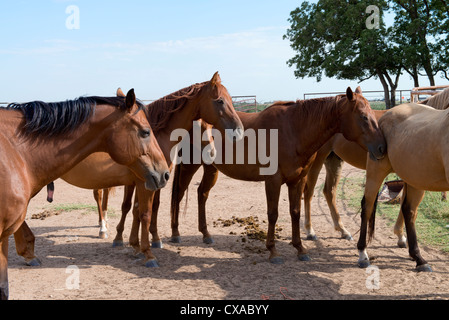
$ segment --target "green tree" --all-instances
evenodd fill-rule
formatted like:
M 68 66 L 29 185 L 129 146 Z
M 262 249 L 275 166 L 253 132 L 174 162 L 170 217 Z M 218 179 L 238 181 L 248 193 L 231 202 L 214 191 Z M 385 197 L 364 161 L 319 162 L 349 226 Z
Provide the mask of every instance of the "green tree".
M 415 86 L 419 86 L 419 76 L 424 72 L 427 76 L 431 85 L 435 84 L 435 75 L 440 72 L 449 80 L 447 73 L 449 66 L 449 11 L 448 0 L 320 0 L 315 3 L 303 2 L 300 7 L 291 12 L 289 20 L 291 25 L 283 39 L 290 39 L 291 46 L 298 53 L 286 63 L 291 67 L 295 67 L 295 76 L 299 78 L 314 77 L 320 82 L 323 76 L 340 79 L 364 81 L 373 77 L 382 83 L 387 109 L 395 105 L 396 92 L 401 74 L 405 71 L 414 79 Z M 369 24 L 374 15 L 368 9 L 373 5 L 379 11 L 378 24 L 373 28 Z M 387 27 L 384 22 L 384 15 L 387 11 L 395 14 L 393 26 Z
M 316 3 L 303 2 L 300 7 L 291 12 L 289 21 L 291 25 L 283 39 L 290 40 L 292 48 L 298 53 L 287 62 L 290 67 L 295 66 L 295 76 L 299 78 L 316 77 L 317 81 L 321 81 L 323 76 L 333 78 L 363 81 L 373 77 L 378 78 L 381 82 L 384 89 L 387 108 L 395 105 L 395 94 L 402 69 L 397 47 L 391 45 L 388 32 L 383 21 L 383 12 L 389 9 L 386 1 L 381 0 L 357 1 L 320 0 Z M 367 23 L 373 13 L 367 13 L 367 8 L 374 4 L 379 10 L 378 24 L 373 28 L 368 28 Z
M 447 49 L 449 49 L 447 42 L 449 8 L 445 0 L 391 0 L 391 6 L 395 15 L 395 21 L 392 30 L 392 35 L 402 54 L 403 68 L 414 80 L 415 86 L 419 86 L 418 76 L 424 74 L 429 79 L 429 83 L 432 87 L 436 84 L 435 77 L 440 71 L 445 74 L 448 67 L 447 59 Z

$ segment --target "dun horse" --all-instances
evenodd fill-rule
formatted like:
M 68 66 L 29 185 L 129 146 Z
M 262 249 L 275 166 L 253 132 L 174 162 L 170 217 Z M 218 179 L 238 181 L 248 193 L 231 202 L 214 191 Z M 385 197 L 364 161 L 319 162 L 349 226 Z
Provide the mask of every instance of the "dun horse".
M 338 211 L 336 204 L 336 193 L 340 177 L 342 165 L 343 161 L 359 169 L 366 170 L 367 153 L 359 146 L 355 143 L 347 140 L 340 134 L 337 134 L 320 149 L 307 177 L 307 184 L 304 192 L 305 212 L 305 226 L 308 240 L 316 240 L 317 236 L 312 226 L 311 217 L 311 203 L 318 176 L 324 164 L 326 171 L 326 177 L 323 192 L 329 207 L 335 230 L 341 232 L 342 238 L 350 240 L 352 239 L 350 232 L 345 228 Z M 449 88 L 440 93 L 425 100 L 419 103 L 440 110 L 446 110 L 449 106 Z M 406 239 L 403 232 L 403 224 L 402 213 L 399 213 L 394 232 L 398 237 L 398 246 L 406 248 Z M 384 115 L 386 111 L 374 110 L 377 120 Z
M 223 84 L 217 71 L 213 76 L 211 80 L 182 89 L 156 101 L 145 107 L 149 121 L 167 162 L 171 166 L 170 154 L 173 148 L 180 141 L 172 141 L 171 135 L 174 130 L 179 129 L 191 130 L 195 120 L 202 119 L 224 133 L 227 128 L 237 133 L 237 137 L 243 134 L 243 128 L 240 120 L 234 110 L 231 97 Z M 138 227 L 132 229 L 129 242 L 136 252 L 144 254 L 144 259 L 146 267 L 157 267 L 158 263 L 150 248 L 149 231 L 154 197 L 159 198 L 159 192 L 148 191 L 129 169 L 116 163 L 106 153 L 94 153 L 61 177 L 66 182 L 85 189 L 104 189 L 112 187 L 126 185 L 123 205 L 122 206 L 122 222 L 117 227 L 117 235 L 113 242 L 115 246 L 123 245 L 124 218 L 131 208 L 132 193 L 136 190 L 138 204 L 137 209 L 133 211 L 133 225 Z M 142 223 L 140 245 L 138 232 Z
M 130 90 L 126 98 L 87 97 L 59 103 L 32 102 L 24 104 L 11 104 L 5 109 L 0 109 L 0 144 L 2 151 L 0 155 L 0 171 L 3 187 L 0 196 L 0 299 L 7 299 L 9 290 L 7 270 L 8 260 L 8 238 L 13 234 L 20 238 L 27 238 L 27 227 L 24 223 L 29 201 L 45 186 L 62 175 L 93 152 L 105 151 L 117 162 L 130 168 L 148 189 L 155 190 L 165 186 L 168 169 L 163 154 L 154 137 L 141 105 L 137 105 L 134 91 Z M 18 244 L 17 250 L 25 249 Z
M 305 178 L 319 148 L 336 133 L 341 132 L 348 140 L 357 142 L 361 146 L 375 159 L 382 158 L 386 149 L 385 141 L 381 133 L 376 120 L 367 100 L 362 96 L 359 87 L 355 94 L 349 87 L 346 95 L 334 97 L 293 102 L 280 102 L 257 114 L 238 113 L 246 129 L 265 130 L 273 129 L 278 130 L 279 142 L 278 158 L 279 162 L 276 173 L 272 175 L 262 176 L 259 172 L 261 164 L 215 164 L 211 166 L 205 166 L 205 172 L 200 186 L 198 190 L 199 208 L 199 227 L 206 242 L 211 242 L 205 219 L 205 204 L 210 189 L 214 186 L 218 174 L 218 170 L 232 178 L 249 181 L 265 181 L 268 219 L 269 223 L 266 245 L 270 253 L 270 261 L 275 264 L 284 262 L 276 251 L 274 237 L 275 226 L 278 216 L 278 205 L 281 185 L 286 183 L 288 188 L 292 226 L 292 244 L 297 249 L 299 260 L 308 260 L 307 250 L 302 246 L 299 234 L 300 202 L 305 182 Z M 179 204 L 193 176 L 201 165 L 181 164 L 176 167 L 172 196 L 172 237 L 173 241 L 179 241 L 178 220 Z
M 359 254 L 359 259 L 358 263 L 360 267 L 366 267 L 370 264 L 368 255 L 366 251 L 367 243 L 367 231 L 370 239 L 374 236 L 376 205 L 379 188 L 387 175 L 392 172 L 398 174 L 404 182 L 403 195 L 401 201 L 401 209 L 406 229 L 410 256 L 416 261 L 416 267 L 418 271 L 433 271 L 421 255 L 418 247 L 415 226 L 415 222 L 418 207 L 423 198 L 425 190 L 430 191 L 449 191 L 449 133 L 447 129 L 449 124 L 449 110 L 436 110 L 427 106 L 416 104 L 404 104 L 386 112 L 384 116 L 380 119 L 379 124 L 385 136 L 388 146 L 387 156 L 381 161 L 375 162 L 368 160 L 366 182 L 364 197 L 362 201 L 362 219 L 360 235 L 358 244 Z

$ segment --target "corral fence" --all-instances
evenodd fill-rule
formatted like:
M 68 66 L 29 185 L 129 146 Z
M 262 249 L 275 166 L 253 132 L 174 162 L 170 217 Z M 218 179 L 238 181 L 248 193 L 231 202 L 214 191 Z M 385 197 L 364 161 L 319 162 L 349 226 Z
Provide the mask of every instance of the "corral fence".
M 411 100 L 412 102 L 416 102 L 421 101 L 426 99 L 430 96 L 433 96 L 440 93 L 444 90 L 448 88 L 449 88 L 449 85 L 439 85 L 441 86 L 437 86 L 421 87 L 413 88 L 411 92 Z
M 372 109 L 382 110 L 386 109 L 386 107 L 384 95 L 384 91 L 363 91 L 363 95 L 370 103 Z M 401 104 L 411 102 L 412 96 L 411 97 L 412 90 L 396 90 L 396 104 Z M 329 92 L 325 93 L 304 93 L 304 100 L 313 98 L 317 98 L 330 96 L 334 96 L 342 94 L 345 94 L 345 92 Z
M 232 97 L 234 108 L 237 112 L 238 111 L 250 113 L 257 113 L 258 111 L 258 107 L 257 100 L 256 96 L 234 96 Z

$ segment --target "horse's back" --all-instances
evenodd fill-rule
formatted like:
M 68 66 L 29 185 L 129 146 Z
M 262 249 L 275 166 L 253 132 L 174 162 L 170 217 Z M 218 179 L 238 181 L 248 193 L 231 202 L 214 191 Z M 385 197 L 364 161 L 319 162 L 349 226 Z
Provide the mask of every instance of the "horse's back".
M 418 188 L 429 190 L 445 190 L 448 186 L 446 180 L 446 159 L 449 159 L 449 130 L 447 130 L 449 123 L 448 111 L 436 110 L 427 106 L 416 104 L 406 104 L 396 107 L 389 111 L 380 119 L 379 124 L 387 141 L 388 155 L 391 164 L 395 172 L 408 183 Z

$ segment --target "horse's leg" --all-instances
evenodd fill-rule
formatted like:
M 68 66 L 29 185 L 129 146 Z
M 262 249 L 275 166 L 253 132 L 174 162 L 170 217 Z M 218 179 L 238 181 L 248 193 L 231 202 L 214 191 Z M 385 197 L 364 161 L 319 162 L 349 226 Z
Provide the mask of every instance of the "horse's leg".
M 127 215 L 131 209 L 132 205 L 132 199 L 135 188 L 135 185 L 124 186 L 124 195 L 121 208 L 121 218 L 116 228 L 117 232 L 115 239 L 113 241 L 113 247 L 122 247 L 123 245 L 123 234 Z
M 421 256 L 417 241 L 416 229 L 415 228 L 415 223 L 418 211 L 418 207 L 424 197 L 425 191 L 416 189 L 410 185 L 404 184 L 404 189 L 406 189 L 405 196 L 402 206 L 402 212 L 404 219 L 407 234 L 407 238 L 409 247 L 409 253 L 411 257 L 415 260 L 417 264 L 416 269 L 421 272 L 431 272 L 432 270 L 426 261 Z
M 405 198 L 406 189 L 404 188 L 402 192 L 401 201 L 401 208 L 396 221 L 394 228 L 394 233 L 398 238 L 398 242 L 397 244 L 399 248 L 407 248 L 407 239 L 404 234 L 404 219 L 402 211 L 402 207 L 403 201 Z
M 290 207 L 290 211 L 292 226 L 292 244 L 298 251 L 298 259 L 301 261 L 309 261 L 310 259 L 307 253 L 307 250 L 303 247 L 300 236 L 300 218 L 301 200 L 304 187 L 306 182 L 306 178 L 302 178 L 299 182 L 292 184 L 288 184 L 289 203 Z
M 206 212 L 206 202 L 209 196 L 209 192 L 215 185 L 217 181 L 219 173 L 218 169 L 211 165 L 203 165 L 204 173 L 203 178 L 199 187 L 198 188 L 198 224 L 199 230 L 203 235 L 203 242 L 206 244 L 212 244 L 215 242 L 207 229 Z
M 372 228 L 374 228 L 371 218 L 374 218 L 375 211 L 377 203 L 378 192 L 385 178 L 391 171 L 391 165 L 387 157 L 378 161 L 374 161 L 370 159 L 367 160 L 366 181 L 364 196 L 362 200 L 361 225 L 359 240 L 357 246 L 359 253 L 358 265 L 362 268 L 367 268 L 370 264 L 368 255 L 366 250 L 367 244 L 368 221 L 371 223 Z
M 284 262 L 282 258 L 279 255 L 275 247 L 275 230 L 276 224 L 278 217 L 278 207 L 281 187 L 282 183 L 281 178 L 277 175 L 275 175 L 265 181 L 265 189 L 267 202 L 268 228 L 266 246 L 270 253 L 269 259 L 271 263 L 276 264 L 283 264 Z
M 198 170 L 202 166 L 195 164 L 186 164 L 182 163 L 177 165 L 175 169 L 175 173 L 173 181 L 173 188 L 171 206 L 171 225 L 172 233 L 171 237 L 170 242 L 175 243 L 181 243 L 181 239 L 179 229 L 179 221 L 180 203 L 184 196 L 186 191 L 187 191 L 193 177 Z
M 353 240 L 351 234 L 345 228 L 341 220 L 337 207 L 336 202 L 337 195 L 337 190 L 341 175 L 343 161 L 338 156 L 331 152 L 331 155 L 327 158 L 325 162 L 326 174 L 326 178 L 324 187 L 323 192 L 327 201 L 333 221 L 335 230 L 340 232 L 343 239 L 349 240 Z
M 97 204 L 97 208 L 99 215 L 99 223 L 100 227 L 99 236 L 100 238 L 105 239 L 108 237 L 107 228 L 107 224 L 105 218 L 105 214 L 103 210 L 103 191 L 107 189 L 102 190 L 100 189 L 94 189 L 93 192 L 94 198 Z
M 310 169 L 307 176 L 306 180 L 306 184 L 304 190 L 304 203 L 305 213 L 304 226 L 306 230 L 307 238 L 305 239 L 315 241 L 318 239 L 314 230 L 312 226 L 311 218 L 311 214 L 312 208 L 311 204 L 317 181 L 323 164 L 325 159 L 326 158 L 322 156 L 320 157 L 318 152 L 318 155 Z
M 16 249 L 17 253 L 25 259 L 25 263 L 29 266 L 35 267 L 41 265 L 41 261 L 36 257 L 34 253 L 35 237 L 33 233 L 25 221 L 24 221 L 21 226 L 14 234 Z
M 0 238 L 0 300 L 8 300 L 9 296 L 8 270 L 8 237 L 2 237 L 4 238 Z M 1 237 L 1 232 L 0 235 Z
M 161 248 L 163 247 L 162 242 L 158 234 L 157 221 L 158 212 L 160 204 L 160 190 L 159 190 L 155 192 L 155 193 L 152 205 L 152 211 L 150 227 L 150 232 L 152 235 L 152 248 Z
M 152 254 L 151 250 L 151 246 L 149 237 L 153 203 L 155 192 L 146 190 L 144 184 L 139 181 L 136 185 L 137 196 L 138 200 L 138 217 L 140 222 L 141 228 L 141 232 L 140 247 L 141 253 L 143 253 L 145 257 L 145 267 L 159 267 L 156 257 Z
M 140 254 L 140 243 L 139 239 L 140 221 L 139 205 L 139 201 L 137 193 L 135 194 L 134 205 L 132 211 L 133 217 L 129 241 L 130 246 L 132 246 L 136 255 Z

